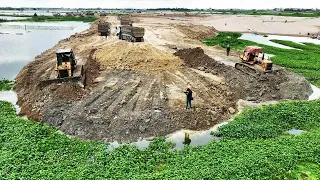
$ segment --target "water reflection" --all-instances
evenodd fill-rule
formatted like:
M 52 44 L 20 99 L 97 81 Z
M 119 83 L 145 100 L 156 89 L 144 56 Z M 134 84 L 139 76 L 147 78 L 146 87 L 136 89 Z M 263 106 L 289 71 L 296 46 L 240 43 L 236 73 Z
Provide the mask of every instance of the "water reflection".
M 189 136 L 191 135 L 187 133 L 185 133 L 185 136 L 183 144 L 186 145 L 188 145 L 189 146 L 191 142 L 191 140 Z

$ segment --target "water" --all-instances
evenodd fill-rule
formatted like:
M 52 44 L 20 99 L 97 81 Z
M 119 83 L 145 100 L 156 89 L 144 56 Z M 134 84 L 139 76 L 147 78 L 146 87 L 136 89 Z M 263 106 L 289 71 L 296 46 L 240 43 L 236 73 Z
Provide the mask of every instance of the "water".
M 218 141 L 221 139 L 218 137 L 216 137 L 212 135 L 211 134 L 212 131 L 216 131 L 217 129 L 215 128 L 213 129 L 212 129 L 204 131 L 195 132 L 183 130 L 175 133 L 171 135 L 167 138 L 167 142 L 171 142 L 175 143 L 175 145 L 174 149 L 179 150 L 183 149 L 185 145 L 194 146 L 202 146 L 207 144 L 211 142 L 212 141 Z M 186 137 L 187 135 L 187 139 Z
M 313 92 L 309 98 L 309 100 L 316 100 L 320 98 L 320 88 L 317 87 L 311 84 L 311 85 Z
M 244 33 L 239 39 L 247 40 L 252 41 L 257 43 L 271 46 L 285 49 L 294 49 L 294 48 L 286 46 L 276 43 L 269 41 L 271 40 L 267 38 L 260 35 L 257 35 L 249 33 Z
M 5 101 L 9 102 L 14 105 L 14 106 L 16 109 L 17 113 L 19 113 L 21 109 L 20 108 L 17 104 L 18 98 L 17 99 L 17 94 L 13 91 L 0 91 L 0 99 L 1 101 Z
M 9 20 L 21 20 L 31 18 L 29 17 L 18 17 L 4 16 L 0 16 L 0 19 Z
M 252 41 L 258 43 L 280 48 L 287 49 L 294 49 L 294 48 L 286 46 L 276 43 L 269 41 L 273 39 L 281 40 L 285 40 L 294 42 L 300 44 L 305 43 L 303 42 L 318 44 L 320 45 L 320 40 L 314 39 L 308 37 L 304 37 L 286 36 L 272 35 L 268 35 L 268 37 L 264 37 L 260 35 L 257 35 L 249 33 L 245 33 L 239 38 L 242 39 Z
M 293 129 L 286 132 L 290 133 L 288 134 L 295 135 L 299 135 L 303 133 L 304 131 L 303 130 Z
M 137 147 L 137 148 L 141 150 L 145 150 L 149 145 L 151 141 L 145 140 L 139 140 L 139 141 L 127 144 L 125 143 L 121 144 L 118 142 L 117 141 L 111 142 L 109 146 L 108 147 L 108 151 L 112 151 L 117 148 L 123 145 L 133 145 Z
M 50 12 L 38 10 L 28 10 L 24 11 L 10 10 L 0 10 L 0 14 L 11 15 L 26 15 L 30 16 L 35 14 L 33 13 L 37 13 L 37 15 L 49 16 L 53 16 L 53 13 L 51 13 L 55 11 Z M 66 12 L 68 11 L 64 11 L 62 12 Z
M 22 68 L 27 64 L 34 59 L 34 57 L 40 54 L 46 50 L 53 47 L 57 43 L 62 39 L 68 38 L 71 35 L 85 30 L 89 28 L 89 24 L 80 22 L 61 22 L 39 23 L 34 23 L 11 22 L 2 24 L 16 25 L 39 26 L 72 26 L 76 27 L 72 30 L 29 30 L 5 29 L 0 29 L 0 32 L 5 34 L 0 34 L 0 79 L 4 78 L 6 79 L 13 80 Z
M 307 37 L 301 37 L 287 36 L 271 35 L 270 35 L 266 38 L 270 40 L 272 39 L 283 40 L 285 40 L 290 41 L 298 43 L 302 43 L 305 42 L 309 43 L 320 44 L 320 40 L 314 39 Z

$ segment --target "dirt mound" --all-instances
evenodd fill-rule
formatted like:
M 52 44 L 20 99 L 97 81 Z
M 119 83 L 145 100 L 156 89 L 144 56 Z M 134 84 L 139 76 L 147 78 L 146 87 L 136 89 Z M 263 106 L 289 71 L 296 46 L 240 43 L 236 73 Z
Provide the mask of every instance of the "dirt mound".
M 173 54 L 184 60 L 186 65 L 190 67 L 197 67 L 201 66 L 208 67 L 214 67 L 219 63 L 205 54 L 203 49 L 199 47 L 196 48 L 179 50 L 175 53 Z
M 151 72 L 149 71 L 169 70 L 173 70 L 181 67 L 183 63 L 181 59 L 169 53 L 160 50 L 150 45 L 142 44 L 137 44 L 133 45 L 127 42 L 119 42 L 113 45 L 97 50 L 94 57 L 106 67 L 116 68 L 123 69 L 127 69 Z
M 216 61 L 204 53 L 203 49 L 199 48 L 195 48 L 191 49 L 181 49 L 174 54 L 184 60 L 186 66 L 200 69 L 208 73 L 212 73 L 216 75 L 224 77 L 229 88 L 234 94 L 234 98 L 239 99 L 244 99 L 256 101 L 261 101 L 278 100 L 285 99 L 304 100 L 308 98 L 312 92 L 310 85 L 303 77 L 282 69 L 269 73 L 254 77 L 246 74 L 230 66 L 227 66 Z
M 191 39 L 195 39 L 201 41 L 207 38 L 211 38 L 216 36 L 217 35 L 217 31 L 215 28 L 201 25 L 196 25 L 190 24 L 184 25 L 178 24 L 180 25 L 174 25 L 174 27 L 175 27 L 189 38 Z

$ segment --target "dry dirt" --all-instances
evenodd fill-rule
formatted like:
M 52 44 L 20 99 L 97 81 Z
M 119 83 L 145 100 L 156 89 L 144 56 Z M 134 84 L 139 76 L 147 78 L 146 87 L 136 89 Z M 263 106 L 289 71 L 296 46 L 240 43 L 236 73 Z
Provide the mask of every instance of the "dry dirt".
M 171 53 L 167 53 L 156 48 L 149 44 L 131 44 L 124 41 L 116 43 L 111 46 L 104 47 L 100 49 L 96 52 L 95 57 L 98 61 L 106 67 L 112 68 L 136 70 L 140 71 L 155 72 L 161 70 L 174 70 L 181 67 L 183 62 L 178 58 Z
M 15 89 L 18 95 L 19 103 L 22 109 L 20 113 L 32 119 L 53 125 L 69 135 L 74 135 L 81 138 L 108 141 L 133 141 L 140 138 L 163 136 L 181 129 L 200 130 L 205 130 L 220 122 L 228 120 L 237 112 L 236 103 L 239 99 L 245 99 L 253 101 L 259 101 L 289 99 L 307 99 L 312 92 L 310 85 L 304 78 L 282 69 L 274 73 L 256 77 L 249 76 L 228 65 L 232 65 L 237 59 L 236 53 L 229 57 L 225 56 L 224 50 L 214 47 L 207 47 L 201 43 L 201 38 L 213 36 L 217 33 L 213 28 L 185 23 L 173 23 L 165 17 L 158 17 L 156 22 L 153 18 L 141 17 L 134 25 L 141 26 L 146 28 L 145 42 L 133 44 L 121 41 L 113 35 L 107 38 L 98 36 L 97 31 L 97 20 L 89 30 L 61 41 L 57 45 L 38 56 L 21 71 L 17 77 Z M 79 58 L 85 58 L 87 62 L 86 68 L 87 77 L 85 90 L 76 84 L 66 83 L 44 85 L 40 84 L 40 77 L 52 73 L 55 62 L 55 50 L 67 47 L 72 47 Z M 184 92 L 188 87 L 192 89 L 194 93 L 193 109 L 185 110 L 185 96 Z M 114 27 L 117 23 L 116 17 L 107 17 L 99 21 L 110 21 Z

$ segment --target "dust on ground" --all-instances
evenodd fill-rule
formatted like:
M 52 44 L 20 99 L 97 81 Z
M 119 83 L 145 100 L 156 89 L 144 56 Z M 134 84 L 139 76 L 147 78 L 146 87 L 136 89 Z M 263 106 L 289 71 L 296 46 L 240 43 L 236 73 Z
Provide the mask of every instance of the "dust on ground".
M 163 136 L 181 129 L 200 130 L 208 129 L 216 124 L 229 119 L 237 112 L 237 101 L 241 98 L 253 101 L 288 99 L 306 99 L 311 90 L 310 84 L 302 77 L 284 70 L 256 78 L 237 71 L 234 67 L 223 65 L 237 60 L 236 56 L 225 56 L 225 51 L 214 47 L 207 47 L 201 43 L 200 38 L 217 33 L 212 28 L 188 24 L 179 22 L 175 24 L 170 20 L 157 17 L 157 21 L 143 17 L 135 25 L 146 28 L 145 42 L 133 44 L 119 40 L 114 34 L 114 27 L 111 31 L 113 35 L 107 38 L 98 36 L 97 29 L 98 21 L 94 22 L 89 30 L 61 41 L 57 45 L 38 56 L 21 71 L 17 77 L 15 89 L 17 91 L 21 113 L 32 119 L 53 125 L 69 135 L 74 135 L 81 138 L 108 141 L 133 141 L 140 138 Z M 40 77 L 51 73 L 55 64 L 55 50 L 67 47 L 73 48 L 77 57 L 86 59 L 87 63 L 85 67 L 87 79 L 85 89 L 70 83 L 64 83 L 44 85 L 40 84 Z M 184 92 L 188 87 L 192 89 L 194 94 L 193 109 L 185 110 L 185 96 Z M 112 22 L 113 28 L 118 22 L 115 17 L 107 17 L 99 20 Z M 195 34 L 200 31 L 205 32 L 200 36 Z

